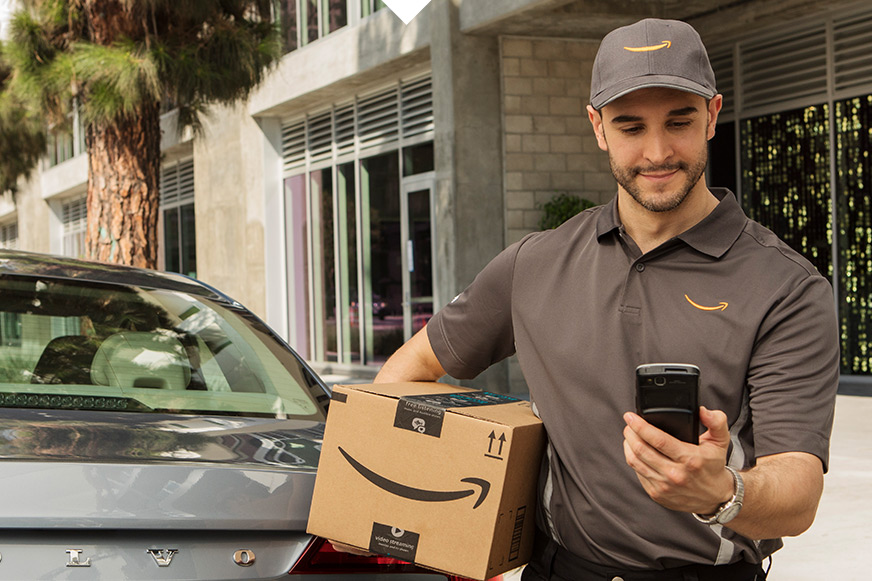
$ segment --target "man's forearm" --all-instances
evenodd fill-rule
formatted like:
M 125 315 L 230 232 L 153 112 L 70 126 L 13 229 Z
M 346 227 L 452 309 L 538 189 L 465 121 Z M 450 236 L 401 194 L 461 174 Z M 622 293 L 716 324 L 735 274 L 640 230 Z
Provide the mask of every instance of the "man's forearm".
M 388 359 L 375 378 L 374 383 L 384 383 L 410 381 L 435 381 L 445 375 L 445 371 L 434 353 L 429 341 L 426 326 L 417 333 Z
M 745 497 L 742 510 L 736 518 L 725 526 L 748 538 L 755 539 L 764 539 L 799 535 L 810 527 L 814 519 L 823 489 L 823 474 L 821 462 L 818 458 L 810 454 L 795 452 L 758 458 L 756 467 L 742 473 L 745 484 Z

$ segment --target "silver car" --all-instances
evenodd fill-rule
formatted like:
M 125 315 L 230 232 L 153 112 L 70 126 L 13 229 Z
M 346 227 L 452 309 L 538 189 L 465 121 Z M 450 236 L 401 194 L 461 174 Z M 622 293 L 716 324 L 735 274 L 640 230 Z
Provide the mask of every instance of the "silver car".
M 385 557 L 362 558 L 334 552 L 329 544 L 305 531 L 330 391 L 313 371 L 256 316 L 217 290 L 184 276 L 0 249 L 0 579 L 212 580 L 289 578 L 338 579 L 354 578 L 389 579 L 446 580 L 443 576 Z

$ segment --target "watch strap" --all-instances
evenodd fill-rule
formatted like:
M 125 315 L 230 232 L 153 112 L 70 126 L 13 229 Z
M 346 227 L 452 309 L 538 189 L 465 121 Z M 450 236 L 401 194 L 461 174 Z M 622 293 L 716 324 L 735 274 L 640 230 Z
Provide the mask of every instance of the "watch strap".
M 708 515 L 701 515 L 697 513 L 692 513 L 695 518 L 702 523 L 710 525 L 719 524 L 725 524 L 734 518 L 738 514 L 739 510 L 742 506 L 744 497 L 744 482 L 742 477 L 736 469 L 728 465 L 724 467 L 732 474 L 734 482 L 734 492 L 731 498 L 719 506 L 715 513 Z

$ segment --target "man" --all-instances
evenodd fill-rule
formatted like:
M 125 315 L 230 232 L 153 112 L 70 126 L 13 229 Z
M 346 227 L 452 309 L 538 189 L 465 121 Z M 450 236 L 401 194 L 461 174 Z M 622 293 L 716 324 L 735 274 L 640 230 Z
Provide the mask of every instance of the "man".
M 447 374 L 468 379 L 516 351 L 535 410 L 546 426 L 549 442 L 540 478 L 539 534 L 533 559 L 524 572 L 524 580 L 645 579 L 741 581 L 766 578 L 761 562 L 781 546 L 780 537 L 803 533 L 812 523 L 821 494 L 838 379 L 838 338 L 831 287 L 811 265 L 761 226 L 745 217 L 732 193 L 706 185 L 707 141 L 713 137 L 722 102 L 703 43 L 691 26 L 678 21 L 645 20 L 609 33 L 603 40 L 594 64 L 589 117 L 600 148 L 607 152 L 619 191 L 612 203 L 583 212 L 557 229 L 530 235 L 496 257 L 462 293 L 386 363 L 376 381 L 435 380 Z M 633 411 L 636 365 L 661 362 L 690 363 L 700 367 L 700 421 L 706 430 L 697 445 L 681 442 L 647 423 Z

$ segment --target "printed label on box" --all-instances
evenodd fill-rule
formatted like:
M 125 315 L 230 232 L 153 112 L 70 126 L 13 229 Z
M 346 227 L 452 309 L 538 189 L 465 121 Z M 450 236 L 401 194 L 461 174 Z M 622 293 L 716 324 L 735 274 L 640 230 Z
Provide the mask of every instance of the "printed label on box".
M 416 555 L 419 539 L 419 534 L 379 523 L 373 523 L 373 526 L 369 549 L 373 553 L 385 554 L 403 560 L 410 562 L 414 562 Z
M 439 438 L 441 434 L 445 409 L 405 398 L 401 398 L 398 404 L 395 416 L 394 427 L 412 431 Z
M 494 405 L 517 402 L 522 400 L 509 396 L 481 391 L 473 392 L 420 395 L 403 397 L 399 400 L 395 417 L 394 426 L 398 428 L 409 430 L 440 438 L 445 410 L 452 408 L 463 408 Z
M 473 392 L 451 393 L 422 395 L 406 396 L 401 399 L 408 401 L 417 402 L 431 407 L 445 409 L 495 405 L 518 402 L 522 400 L 511 396 L 482 391 L 471 391 Z

